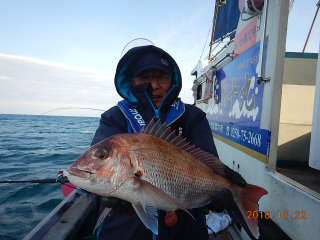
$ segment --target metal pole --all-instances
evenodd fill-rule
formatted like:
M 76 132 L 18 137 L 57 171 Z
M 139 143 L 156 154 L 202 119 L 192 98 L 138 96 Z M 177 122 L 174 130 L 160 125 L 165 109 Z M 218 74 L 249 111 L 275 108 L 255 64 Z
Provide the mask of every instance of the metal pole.
M 317 6 L 317 10 L 314 18 L 310 29 L 309 32 L 309 33 L 306 40 L 302 53 L 304 53 L 309 39 L 310 35 L 312 31 L 313 26 L 317 16 L 320 6 L 320 1 L 315 5 Z
M 224 39 L 228 37 L 237 31 L 235 30 L 237 29 L 234 30 L 230 32 L 218 39 L 213 42 L 212 41 L 212 45 L 220 41 L 223 41 L 220 39 Z
M 262 76 L 263 65 L 264 47 L 265 38 L 266 26 L 267 11 L 268 5 L 268 0 L 264 0 L 263 13 L 264 18 L 263 19 L 263 24 L 262 27 L 264 28 L 260 30 L 262 30 L 260 42 L 260 49 L 259 60 L 260 66 L 258 70 L 257 83 L 259 84 L 264 80 Z
M 211 54 L 212 46 L 215 30 L 217 17 L 219 5 L 218 7 L 218 0 L 216 0 L 215 13 L 214 18 L 214 22 L 212 31 L 212 35 L 210 45 L 210 47 L 208 59 L 210 62 Z

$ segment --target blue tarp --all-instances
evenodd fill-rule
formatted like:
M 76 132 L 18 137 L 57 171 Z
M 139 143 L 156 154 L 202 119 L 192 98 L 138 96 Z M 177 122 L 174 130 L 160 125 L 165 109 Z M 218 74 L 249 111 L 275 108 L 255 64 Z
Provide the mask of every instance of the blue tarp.
M 238 0 L 227 0 L 225 5 L 218 8 L 218 13 L 215 31 L 214 37 L 213 41 L 214 41 L 220 38 L 230 32 L 236 29 L 237 27 L 240 15 L 240 11 L 238 5 Z

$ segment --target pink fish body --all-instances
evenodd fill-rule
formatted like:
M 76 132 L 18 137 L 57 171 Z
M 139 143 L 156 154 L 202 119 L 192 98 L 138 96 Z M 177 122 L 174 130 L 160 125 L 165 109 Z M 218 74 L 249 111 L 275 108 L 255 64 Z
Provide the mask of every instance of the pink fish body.
M 151 122 L 143 132 L 135 134 L 123 134 L 115 135 L 91 147 L 69 167 L 70 176 L 68 177 L 71 183 L 86 190 L 102 196 L 115 197 L 131 202 L 138 215 L 147 228 L 158 234 L 157 209 L 164 210 L 170 212 L 180 209 L 184 210 L 190 214 L 187 209 L 195 208 L 208 204 L 217 193 L 224 189 L 229 189 L 232 193 L 254 236 L 259 237 L 257 219 L 247 220 L 246 215 L 247 211 L 258 211 L 257 203 L 261 196 L 268 192 L 262 188 L 248 184 L 246 188 L 240 188 L 229 181 L 224 174 L 224 166 L 219 159 L 208 153 L 189 145 L 186 140 L 176 135 L 163 125 Z

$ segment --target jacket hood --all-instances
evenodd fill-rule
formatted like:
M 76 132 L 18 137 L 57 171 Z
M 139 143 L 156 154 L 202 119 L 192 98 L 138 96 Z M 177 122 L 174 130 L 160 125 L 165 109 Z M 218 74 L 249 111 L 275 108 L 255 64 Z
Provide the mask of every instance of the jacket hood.
M 146 52 L 150 51 L 154 51 L 159 53 L 168 59 L 173 67 L 172 81 L 177 95 L 180 93 L 182 85 L 182 80 L 180 70 L 176 62 L 168 53 L 161 49 L 152 45 L 136 47 L 129 50 L 120 60 L 117 66 L 114 82 L 117 91 L 120 96 L 125 99 L 132 103 L 140 102 L 139 101 L 132 92 L 132 86 L 130 81 L 132 72 L 132 67 L 134 62 L 142 55 Z

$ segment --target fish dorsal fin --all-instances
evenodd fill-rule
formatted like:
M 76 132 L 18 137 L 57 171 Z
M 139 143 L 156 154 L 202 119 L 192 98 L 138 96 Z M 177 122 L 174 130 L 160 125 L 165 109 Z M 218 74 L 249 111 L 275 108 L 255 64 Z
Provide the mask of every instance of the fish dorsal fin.
M 160 119 L 156 122 L 154 122 L 154 117 L 145 128 L 141 130 L 140 133 L 147 134 L 158 138 L 168 142 L 182 149 L 195 157 L 204 163 L 208 166 L 217 174 L 221 176 L 226 177 L 224 172 L 225 166 L 221 161 L 221 160 L 216 157 L 212 154 L 198 148 L 196 149 L 194 145 L 190 145 L 185 138 L 182 138 L 181 135 L 176 136 L 175 131 L 171 131 L 170 127 L 166 127 L 166 121 L 161 125 Z

